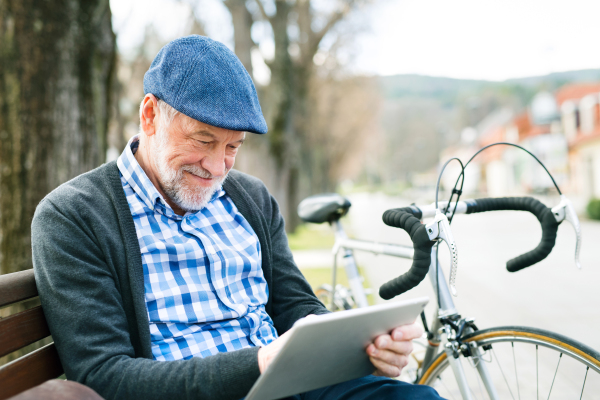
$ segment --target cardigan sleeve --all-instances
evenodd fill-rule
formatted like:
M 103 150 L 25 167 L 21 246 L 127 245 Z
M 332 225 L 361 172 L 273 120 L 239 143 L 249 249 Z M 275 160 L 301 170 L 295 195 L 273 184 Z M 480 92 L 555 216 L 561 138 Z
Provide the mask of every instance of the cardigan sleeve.
M 238 399 L 245 396 L 259 375 L 257 348 L 250 348 L 203 358 L 162 362 L 135 357 L 117 276 L 107 262 L 94 231 L 64 198 L 54 202 L 45 198 L 37 208 L 32 225 L 32 245 L 35 276 L 44 312 L 67 377 L 92 388 L 106 399 L 136 399 L 147 400 L 172 398 L 183 399 Z

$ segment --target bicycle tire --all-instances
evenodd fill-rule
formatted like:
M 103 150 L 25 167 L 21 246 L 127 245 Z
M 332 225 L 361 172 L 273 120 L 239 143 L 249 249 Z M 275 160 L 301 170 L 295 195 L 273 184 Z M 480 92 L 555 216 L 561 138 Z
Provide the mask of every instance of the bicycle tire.
M 475 344 L 484 353 L 482 359 L 489 363 L 488 368 L 500 398 L 511 398 L 600 399 L 600 353 L 586 345 L 562 335 L 540 329 L 515 326 L 505 326 L 476 331 L 465 336 L 461 342 Z M 461 395 L 445 352 L 441 352 L 418 379 L 418 383 L 434 387 L 443 397 L 461 399 Z M 489 398 L 482 381 L 474 365 L 476 359 L 467 360 L 461 355 L 462 363 L 473 398 Z M 533 355 L 535 353 L 535 374 L 532 373 Z M 540 375 L 543 375 L 544 382 L 540 385 Z M 483 350 L 486 345 L 491 345 L 491 349 Z M 501 366 L 500 357 L 505 367 Z M 543 353 L 543 361 L 539 360 Z M 494 366 L 494 358 L 498 366 Z M 519 352 L 518 358 L 515 351 Z

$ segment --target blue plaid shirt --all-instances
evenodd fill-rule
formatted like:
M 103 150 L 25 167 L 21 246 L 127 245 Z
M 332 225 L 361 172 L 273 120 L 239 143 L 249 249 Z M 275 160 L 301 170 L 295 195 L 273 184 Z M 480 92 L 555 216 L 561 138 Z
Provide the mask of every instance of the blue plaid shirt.
M 268 299 L 268 287 L 262 271 L 260 243 L 251 226 L 239 212 L 230 197 L 221 189 L 216 192 L 206 207 L 194 213 L 188 212 L 183 216 L 177 215 L 161 196 L 134 157 L 139 141 L 136 135 L 129 142 L 117 161 L 123 187 L 134 220 L 142 258 L 145 288 L 145 300 L 149 317 L 152 353 L 156 360 L 175 360 L 207 356 L 248 347 L 266 345 L 278 337 L 273 322 L 264 309 Z

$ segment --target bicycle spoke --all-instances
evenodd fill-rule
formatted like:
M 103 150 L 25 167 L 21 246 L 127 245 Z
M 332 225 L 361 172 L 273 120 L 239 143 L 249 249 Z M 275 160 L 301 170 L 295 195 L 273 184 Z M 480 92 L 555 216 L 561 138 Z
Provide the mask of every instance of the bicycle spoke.
M 442 384 L 446 390 L 446 392 L 450 395 L 452 400 L 454 400 L 454 396 L 453 398 L 452 393 L 448 388 L 444 382 L 441 378 L 441 377 L 437 376 L 439 377 L 437 378 Z
M 518 377 L 516 361 L 514 347 L 514 342 L 511 342 L 512 351 L 513 355 L 513 359 L 515 371 L 515 379 L 516 377 L 518 396 L 519 400 L 521 400 L 520 395 L 520 391 Z
M 514 396 L 501 366 L 498 360 L 498 358 L 495 352 L 495 350 L 496 349 L 492 348 L 492 351 L 494 355 L 494 359 L 495 359 L 498 366 L 501 372 L 505 382 L 513 400 L 515 400 Z
M 470 383 L 468 386 L 468 389 L 474 399 L 479 399 L 479 397 L 475 395 L 475 393 L 473 389 L 472 390 Z M 479 374 L 475 373 L 475 379 L 478 383 L 479 381 L 479 380 L 477 376 Z M 468 382 L 469 380 L 469 378 L 465 376 L 467 380 Z M 470 373 L 469 375 L 471 375 Z
M 595 359 L 599 358 L 594 350 L 576 342 L 578 353 L 573 350 L 573 346 L 557 334 L 555 339 L 552 334 L 542 335 L 534 330 L 521 332 L 500 327 L 482 331 L 466 338 L 466 343 L 475 343 L 480 347 L 486 346 L 489 362 L 486 371 L 477 371 L 478 364 L 482 360 L 475 355 L 465 358 L 470 361 L 465 376 L 467 380 L 467 393 L 475 400 L 489 397 L 513 400 L 537 399 L 577 399 L 581 400 L 593 397 L 599 391 L 600 375 L 595 369 Z M 456 379 L 449 359 L 441 357 L 434 362 L 435 368 L 426 370 L 420 383 L 431 385 L 435 384 L 442 391 L 445 385 L 452 390 L 452 396 L 458 400 L 462 397 L 456 386 Z M 592 357 L 591 362 L 584 360 L 576 355 L 581 352 Z M 511 375 L 510 368 L 514 368 L 515 384 Z M 517 392 L 513 391 L 513 384 L 517 385 Z M 440 376 L 444 385 L 438 383 Z M 444 397 L 452 398 L 449 394 Z M 472 379 L 478 380 L 476 384 Z
M 478 385 L 479 390 L 482 399 L 486 399 L 485 398 L 482 387 L 481 386 L 481 379 L 482 379 L 479 373 L 476 373 L 476 378 Z
M 536 399 L 539 400 L 539 377 L 538 358 L 538 345 L 536 345 Z
M 588 373 L 589 371 L 589 365 L 586 369 L 586 373 L 584 379 L 582 387 L 581 395 L 580 396 L 580 400 L 582 399 L 583 394 Z
M 555 380 L 560 363 L 563 353 L 560 353 L 559 358 L 555 372 L 551 386 L 550 391 L 548 396 L 548 400 L 550 399 L 551 394 Z

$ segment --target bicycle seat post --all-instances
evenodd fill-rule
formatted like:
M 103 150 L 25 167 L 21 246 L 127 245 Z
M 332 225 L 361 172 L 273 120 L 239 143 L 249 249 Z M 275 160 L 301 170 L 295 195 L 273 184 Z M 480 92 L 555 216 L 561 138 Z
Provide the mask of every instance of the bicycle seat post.
M 362 282 L 362 279 L 359 273 L 352 250 L 347 248 L 343 248 L 342 256 L 346 273 L 354 299 L 358 307 L 368 307 L 368 303 Z M 331 222 L 335 232 L 336 242 L 333 251 L 336 256 L 342 242 L 348 238 L 339 220 L 335 220 Z

